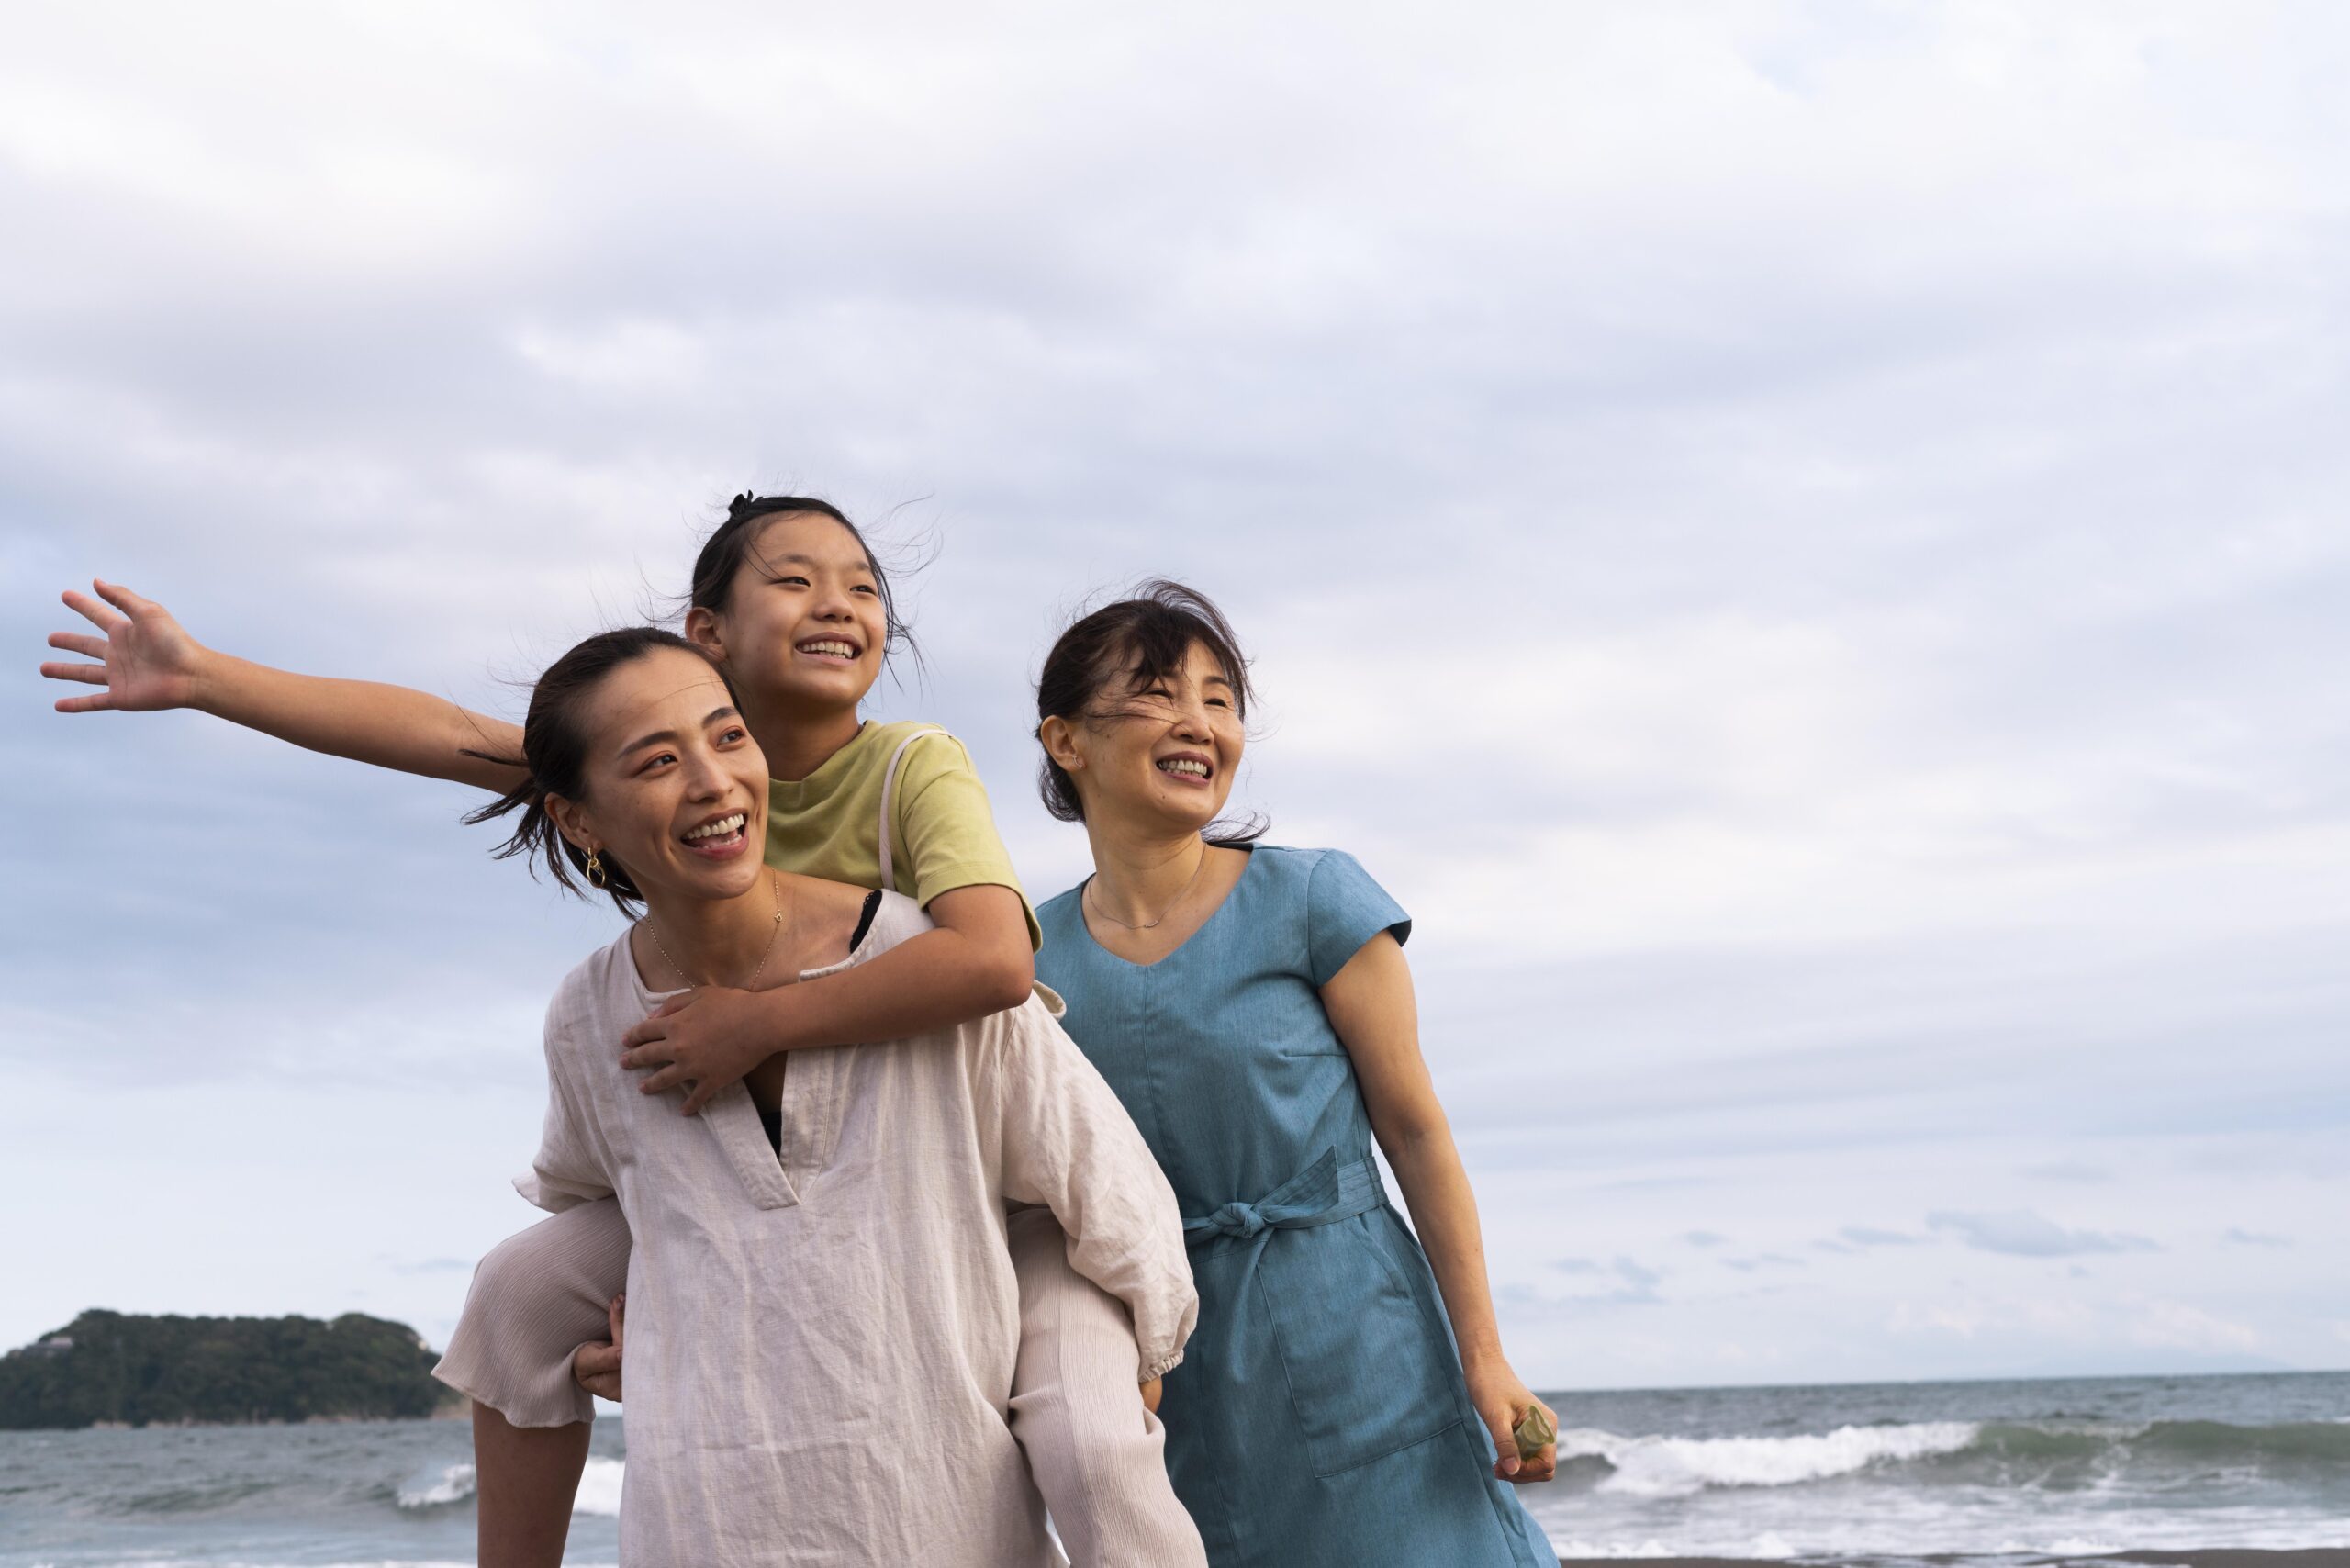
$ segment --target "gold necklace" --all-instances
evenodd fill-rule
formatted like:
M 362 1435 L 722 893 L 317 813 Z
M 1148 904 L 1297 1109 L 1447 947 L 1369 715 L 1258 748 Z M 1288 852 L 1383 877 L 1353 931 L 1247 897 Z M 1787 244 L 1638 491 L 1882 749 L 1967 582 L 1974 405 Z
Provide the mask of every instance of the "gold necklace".
M 771 957 L 781 931 L 784 911 L 779 876 L 770 868 L 769 872 L 771 889 L 776 902 L 769 941 L 757 965 L 740 989 L 746 991 L 754 989 Z M 669 951 L 660 938 L 657 928 L 647 914 L 644 924 L 657 948 L 690 988 L 699 984 Z M 795 934 L 797 926 L 797 898 L 791 904 L 795 916 L 793 924 Z
M 1208 846 L 1203 842 L 1199 861 L 1191 878 L 1173 901 L 1167 905 L 1157 919 L 1140 924 L 1125 922 L 1108 913 L 1097 896 L 1091 900 L 1094 912 L 1112 923 L 1129 930 L 1147 931 L 1155 929 L 1188 897 L 1203 873 L 1209 856 Z M 1090 891 L 1095 879 L 1090 877 L 1084 886 L 1086 892 Z

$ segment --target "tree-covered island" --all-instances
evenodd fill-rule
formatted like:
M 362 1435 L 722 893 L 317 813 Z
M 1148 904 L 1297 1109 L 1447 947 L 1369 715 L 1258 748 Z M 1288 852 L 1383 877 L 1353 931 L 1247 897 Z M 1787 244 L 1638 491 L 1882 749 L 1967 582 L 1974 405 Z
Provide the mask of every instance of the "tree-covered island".
M 435 1358 L 418 1333 L 403 1324 L 350 1313 L 329 1322 L 300 1316 L 261 1318 L 148 1316 L 91 1309 L 57 1332 L 0 1358 L 0 1429 L 84 1428 L 98 1424 L 297 1422 L 322 1418 L 400 1418 L 430 1416 L 453 1395 L 429 1375 Z

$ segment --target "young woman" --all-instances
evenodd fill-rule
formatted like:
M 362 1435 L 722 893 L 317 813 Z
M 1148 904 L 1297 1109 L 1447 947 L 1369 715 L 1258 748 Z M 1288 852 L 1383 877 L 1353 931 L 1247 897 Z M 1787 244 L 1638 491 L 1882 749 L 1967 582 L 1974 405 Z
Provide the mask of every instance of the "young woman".
M 845 516 L 811 498 L 741 496 L 699 552 L 685 633 L 728 677 L 772 773 L 765 855 L 779 869 L 912 895 L 935 925 L 872 960 L 780 993 L 710 984 L 666 1001 L 616 1038 L 654 1094 L 689 1080 L 688 1114 L 778 1050 L 890 1040 L 983 1017 L 1028 995 L 1035 927 L 975 774 L 959 743 L 926 725 L 862 723 L 856 711 L 901 633 L 887 578 Z M 489 1568 L 551 1568 L 559 1562 L 590 1433 L 591 1402 L 574 1368 L 611 1363 L 582 1343 L 599 1339 L 628 1267 L 630 1233 L 614 1204 L 581 1204 L 509 1240 L 484 1258 L 439 1374 L 474 1398 L 482 1562 Z M 1156 1419 L 1134 1410 L 1137 1382 L 1147 1406 L 1181 1350 L 1070 1270 L 1049 1215 L 1015 1220 L 1013 1239 L 1025 1324 L 1012 1424 L 1075 1562 L 1202 1563 L 1198 1534 L 1155 1468 L 1161 1437 Z M 50 645 L 103 662 L 43 664 L 43 675 L 105 688 L 56 704 L 63 712 L 196 708 L 317 750 L 505 793 L 523 782 L 518 728 L 406 688 L 293 675 L 218 654 L 195 642 L 162 607 L 118 586 L 96 583 L 97 596 L 63 596 L 100 633 L 53 633 Z M 877 825 L 886 802 L 898 851 L 885 868 Z
M 911 898 L 776 870 L 763 862 L 768 770 L 724 680 L 700 651 L 670 633 L 639 627 L 590 637 L 554 663 L 535 688 L 522 737 L 528 776 L 481 816 L 522 813 L 505 852 L 535 855 L 567 887 L 575 866 L 636 921 L 565 978 L 546 1014 L 549 1112 L 524 1195 L 558 1212 L 614 1195 L 638 1242 L 630 1270 L 630 1466 L 620 1521 L 623 1560 L 664 1563 L 1049 1563 L 1042 1506 L 1005 1422 L 1021 1321 L 1005 1204 L 1046 1204 L 1066 1229 L 1071 1261 L 1148 1327 L 1180 1323 L 1192 1298 L 1173 1196 L 1115 1099 L 1033 995 L 1019 1007 L 891 1046 L 849 1046 L 770 1057 L 687 1119 L 613 1068 L 611 1037 L 663 998 L 723 980 L 755 997 L 854 972 L 931 925 Z M 886 861 L 893 831 L 885 811 L 874 823 Z
M 1503 1357 L 1487 1285 L 1474 1200 L 1417 1045 L 1414 992 L 1401 947 L 1410 919 L 1347 854 L 1259 846 L 1213 831 L 1242 755 L 1249 677 L 1230 628 L 1210 601 L 1182 586 L 1159 581 L 1074 623 L 1047 655 L 1037 691 L 1046 805 L 1088 831 L 1096 872 L 1041 909 L 1040 975 L 1067 1000 L 1066 1027 L 1118 1092 L 1177 1191 L 1202 1310 L 1183 1366 L 1166 1380 L 1167 1463 L 1218 1568 L 1353 1568 L 1367 1562 L 1555 1568 L 1556 1555 L 1505 1484 L 1551 1478 L 1553 1446 L 1522 1462 L 1512 1428 L 1539 1405 Z M 1374 1135 L 1404 1191 L 1419 1240 L 1389 1204 L 1371 1152 Z

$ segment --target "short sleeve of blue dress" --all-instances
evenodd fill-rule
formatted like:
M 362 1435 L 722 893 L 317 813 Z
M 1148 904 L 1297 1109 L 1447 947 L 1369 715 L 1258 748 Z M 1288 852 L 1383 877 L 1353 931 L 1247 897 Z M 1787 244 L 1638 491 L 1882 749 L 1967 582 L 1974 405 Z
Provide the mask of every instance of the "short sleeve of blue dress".
M 1259 845 L 1222 905 L 1174 952 L 1148 966 L 1127 962 L 1092 938 L 1076 889 L 1043 905 L 1037 976 L 1068 1002 L 1064 1025 L 1132 1114 L 1179 1199 L 1202 1310 L 1183 1363 L 1168 1375 L 1162 1409 L 1169 1477 L 1202 1530 L 1213 1568 L 1361 1568 L 1366 1562 L 1552 1568 L 1557 1560 L 1507 1484 L 1491 1476 L 1491 1443 L 1469 1402 L 1453 1338 L 1426 1255 L 1386 1196 L 1353 1060 L 1320 1001 L 1320 989 L 1382 931 L 1408 936 L 1409 916 L 1348 854 Z
M 1326 984 L 1368 942 L 1382 932 L 1392 932 L 1399 943 L 1407 939 L 1412 924 L 1406 913 L 1348 853 L 1325 849 L 1308 872 L 1306 894 L 1306 943 L 1310 979 L 1316 989 Z

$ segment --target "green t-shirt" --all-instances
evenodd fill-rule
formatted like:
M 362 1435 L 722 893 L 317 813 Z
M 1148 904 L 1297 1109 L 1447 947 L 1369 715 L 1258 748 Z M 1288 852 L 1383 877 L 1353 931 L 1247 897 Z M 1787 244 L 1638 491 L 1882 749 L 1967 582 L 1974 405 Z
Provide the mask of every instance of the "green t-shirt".
M 905 747 L 891 803 L 894 889 L 926 907 L 940 894 L 968 885 L 1009 887 L 1022 901 L 1034 946 L 1040 939 L 1035 917 L 996 830 L 984 788 L 960 741 L 942 730 Z M 886 775 L 907 736 L 937 727 L 906 720 L 889 723 L 866 722 L 854 738 L 801 781 L 771 780 L 766 859 L 779 869 L 868 888 L 880 886 L 879 814 Z

